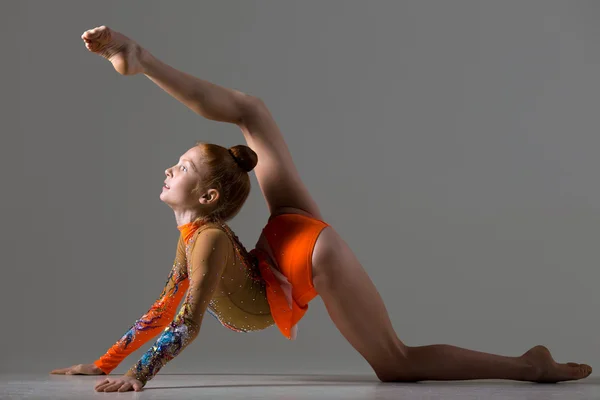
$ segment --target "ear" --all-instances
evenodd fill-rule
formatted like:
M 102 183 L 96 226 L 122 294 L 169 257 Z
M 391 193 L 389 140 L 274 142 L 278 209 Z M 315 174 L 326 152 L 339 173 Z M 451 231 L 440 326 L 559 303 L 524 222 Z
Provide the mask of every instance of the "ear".
M 215 189 L 210 189 L 202 195 L 199 200 L 199 203 L 205 205 L 215 204 L 216 202 L 219 198 L 219 192 Z

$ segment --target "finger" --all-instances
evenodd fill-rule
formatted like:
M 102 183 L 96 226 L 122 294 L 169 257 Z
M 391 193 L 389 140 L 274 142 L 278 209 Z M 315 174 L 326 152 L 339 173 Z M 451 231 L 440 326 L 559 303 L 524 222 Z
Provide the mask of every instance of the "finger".
M 131 383 L 128 382 L 124 384 L 118 389 L 118 392 L 125 392 L 131 390 L 132 386 Z
M 72 367 L 68 369 L 68 371 L 64 374 L 69 375 L 75 375 L 80 373 L 80 369 L 77 367 Z
M 106 387 L 112 383 L 107 379 L 106 379 L 102 381 L 95 386 L 95 390 L 100 391 L 101 391 Z
M 95 390 L 100 392 L 104 390 L 104 388 L 105 388 L 111 383 L 104 383 L 96 385 L 94 389 L 95 389 Z
M 98 392 L 104 392 L 106 387 L 108 386 L 106 383 L 105 385 L 101 385 L 95 388 L 94 390 Z
M 117 382 L 116 382 L 111 385 L 110 385 L 105 388 L 104 387 L 104 392 L 112 392 L 116 391 L 122 386 L 123 382 L 119 381 Z
M 68 368 L 63 368 L 59 369 L 56 369 L 52 371 L 51 370 L 51 374 L 64 374 L 70 369 Z
M 133 385 L 133 389 L 136 391 L 140 391 L 142 390 L 143 386 L 140 382 L 135 382 Z

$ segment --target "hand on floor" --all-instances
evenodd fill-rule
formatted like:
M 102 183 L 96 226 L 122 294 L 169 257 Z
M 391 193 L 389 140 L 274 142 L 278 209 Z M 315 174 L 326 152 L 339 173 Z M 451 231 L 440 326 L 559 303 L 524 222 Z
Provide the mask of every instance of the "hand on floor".
M 78 375 L 101 375 L 105 373 L 94 364 L 79 364 L 66 368 L 52 370 L 50 374 Z
M 95 390 L 99 392 L 117 392 L 136 391 L 140 391 L 144 385 L 139 380 L 125 375 L 120 377 L 110 377 L 105 379 L 100 382 L 95 386 Z

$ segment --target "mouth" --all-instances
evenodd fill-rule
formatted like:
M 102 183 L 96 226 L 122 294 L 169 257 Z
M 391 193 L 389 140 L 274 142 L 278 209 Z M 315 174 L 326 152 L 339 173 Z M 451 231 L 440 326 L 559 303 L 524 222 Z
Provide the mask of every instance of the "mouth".
M 164 189 L 170 189 L 170 187 L 165 183 L 163 186 Z

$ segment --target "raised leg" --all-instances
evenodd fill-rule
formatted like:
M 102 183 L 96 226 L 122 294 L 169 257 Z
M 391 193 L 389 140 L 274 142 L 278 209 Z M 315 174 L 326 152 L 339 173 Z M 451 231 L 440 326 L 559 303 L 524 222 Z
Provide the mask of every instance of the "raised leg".
M 349 247 L 333 228 L 328 227 L 320 235 L 313 253 L 313 282 L 325 305 L 330 317 L 342 334 L 367 361 L 382 381 L 460 380 L 483 379 L 504 379 L 541 382 L 555 382 L 586 378 L 591 372 L 591 367 L 574 363 L 557 364 L 545 347 L 538 345 L 519 357 L 508 357 L 484 353 L 446 345 L 410 347 L 401 342 L 393 328 L 384 303 L 372 281 Z
M 260 99 L 235 90 L 226 88 L 198 78 L 169 66 L 153 56 L 150 52 L 128 37 L 105 26 L 101 26 L 84 32 L 82 38 L 88 50 L 109 60 L 117 72 L 124 75 L 144 74 L 157 85 L 196 113 L 208 119 L 235 124 L 241 128 L 248 145 L 257 153 L 258 161 L 255 171 L 260 187 L 271 213 L 296 212 L 322 219 L 316 203 L 301 180 L 289 150 L 278 127 L 268 109 Z
M 323 218 L 317 205 L 300 177 L 284 138 L 269 110 L 260 99 L 252 99 L 252 111 L 248 113 L 240 127 L 248 144 L 258 155 L 258 162 L 255 171 L 260 187 L 272 215 L 276 215 L 285 212 L 298 212 L 322 220 Z

